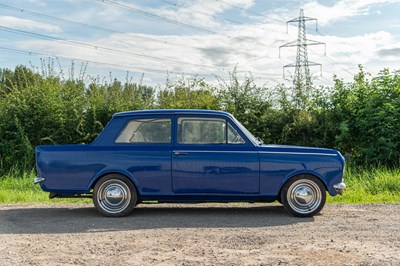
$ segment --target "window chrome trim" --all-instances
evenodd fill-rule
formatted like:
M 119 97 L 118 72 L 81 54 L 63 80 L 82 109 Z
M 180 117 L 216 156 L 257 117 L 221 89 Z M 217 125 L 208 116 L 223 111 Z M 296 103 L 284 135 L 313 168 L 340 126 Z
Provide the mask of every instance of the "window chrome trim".
M 256 151 L 228 151 L 230 150 L 225 151 L 205 150 L 174 150 L 172 152 L 192 153 L 254 153 L 259 153 Z
M 266 154 L 286 154 L 303 155 L 313 155 L 330 156 L 337 156 L 337 154 L 325 153 L 315 153 L 299 152 L 282 152 L 266 151 L 259 151 L 259 153 Z
M 173 152 L 177 152 L 194 153 L 240 153 L 250 153 L 269 154 L 279 154 L 298 155 L 312 155 L 331 156 L 337 156 L 337 154 L 321 153 L 316 153 L 296 152 L 282 152 L 256 151 L 226 151 L 206 150 L 173 150 Z

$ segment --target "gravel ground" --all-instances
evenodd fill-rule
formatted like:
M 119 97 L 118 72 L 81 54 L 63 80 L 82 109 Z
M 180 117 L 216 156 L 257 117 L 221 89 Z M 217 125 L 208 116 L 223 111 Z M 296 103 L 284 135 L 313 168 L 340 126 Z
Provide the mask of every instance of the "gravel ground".
M 106 218 L 99 215 L 91 205 L 70 204 L 66 205 L 0 205 L 0 265 L 168 265 L 400 265 L 400 205 L 326 205 L 321 214 L 311 218 L 296 218 L 291 216 L 279 205 L 257 204 L 241 204 L 140 204 L 129 217 L 117 218 Z

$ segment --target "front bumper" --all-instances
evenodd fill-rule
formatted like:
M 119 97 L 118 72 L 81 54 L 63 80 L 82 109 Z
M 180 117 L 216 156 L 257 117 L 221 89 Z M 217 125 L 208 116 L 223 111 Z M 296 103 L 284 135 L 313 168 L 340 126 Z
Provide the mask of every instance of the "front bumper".
M 346 186 L 344 182 L 339 182 L 341 183 L 334 184 L 333 186 L 337 193 L 341 195 L 346 188 Z
M 43 177 L 37 177 L 35 178 L 34 179 L 34 184 L 39 184 L 45 181 L 45 178 Z

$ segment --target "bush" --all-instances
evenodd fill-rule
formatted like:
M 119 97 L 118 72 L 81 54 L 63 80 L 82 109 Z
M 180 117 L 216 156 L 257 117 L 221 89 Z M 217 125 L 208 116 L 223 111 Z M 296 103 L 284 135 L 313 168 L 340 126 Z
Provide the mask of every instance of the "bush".
M 0 69 L 0 174 L 14 167 L 23 169 L 32 167 L 34 155 L 33 151 L 35 146 L 44 144 L 89 143 L 99 134 L 114 113 L 120 111 L 157 108 L 166 109 L 204 109 L 223 110 L 231 113 L 256 136 L 262 138 L 265 143 L 316 146 L 338 149 L 344 153 L 352 156 L 352 161 L 360 165 L 377 165 L 400 166 L 400 72 L 385 70 L 375 77 L 371 77 L 361 69 L 352 82 L 346 83 L 334 76 L 335 86 L 315 88 L 311 98 L 308 93 L 299 93 L 300 88 L 296 88 L 296 92 L 281 85 L 274 88 L 258 87 L 250 73 L 240 82 L 235 70 L 231 74 L 228 82 L 218 77 L 218 86 L 208 84 L 204 79 L 183 77 L 175 82 L 167 81 L 164 88 L 159 88 L 158 94 L 154 88 L 140 84 L 115 80 L 108 83 L 102 82 L 97 78 L 84 82 L 82 76 L 78 79 L 70 78 L 64 79 L 62 73 L 55 75 L 50 63 L 41 73 L 19 65 L 14 70 Z

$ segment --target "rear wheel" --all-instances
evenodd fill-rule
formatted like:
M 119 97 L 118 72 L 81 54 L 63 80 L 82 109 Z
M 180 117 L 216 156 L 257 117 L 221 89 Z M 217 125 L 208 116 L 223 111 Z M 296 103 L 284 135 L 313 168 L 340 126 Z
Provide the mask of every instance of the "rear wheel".
M 281 192 L 281 200 L 286 210 L 298 217 L 310 217 L 320 212 L 325 205 L 326 197 L 326 193 L 325 188 L 321 181 L 317 177 L 312 176 L 300 175 L 302 176 L 297 176 L 289 180 L 284 186 Z
M 93 202 L 98 212 L 105 216 L 111 217 L 115 217 L 124 216 L 128 214 L 132 211 L 136 204 L 137 200 L 137 194 L 136 189 L 130 179 L 125 176 L 117 174 L 110 174 L 100 179 L 96 184 L 94 188 L 93 198 Z

